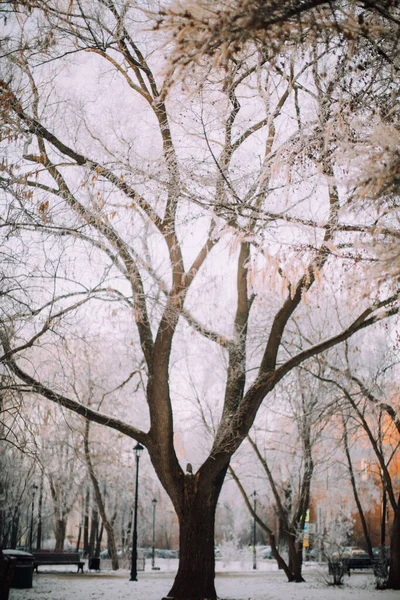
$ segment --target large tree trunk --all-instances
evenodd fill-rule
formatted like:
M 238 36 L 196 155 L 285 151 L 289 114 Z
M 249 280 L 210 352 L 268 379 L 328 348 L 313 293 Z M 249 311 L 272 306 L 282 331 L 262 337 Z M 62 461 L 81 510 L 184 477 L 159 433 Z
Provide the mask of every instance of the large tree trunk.
M 387 588 L 396 590 L 400 590 L 400 497 L 399 499 L 397 510 L 395 510 L 391 533 L 390 556 L 390 563 L 389 576 L 387 584 Z
M 299 582 L 304 582 L 304 578 L 302 576 L 302 544 L 296 541 L 296 534 L 288 533 L 287 538 L 288 543 L 289 559 L 289 569 L 292 573 L 293 577 L 292 581 Z
M 215 572 L 214 553 L 214 530 L 215 504 L 204 499 L 202 500 L 197 499 L 186 513 L 184 517 L 180 519 L 180 558 L 178 571 L 173 586 L 168 595 L 176 600 L 216 600 L 216 593 L 214 585 Z
M 218 498 L 226 472 L 226 467 L 219 475 L 217 480 L 200 482 L 195 475 L 185 475 L 185 493 L 183 510 L 178 514 L 180 529 L 180 557 L 178 571 L 173 585 L 167 597 L 176 600 L 217 600 L 214 582 L 215 576 L 214 535 L 215 512 Z
M 63 518 L 57 518 L 56 521 L 55 540 L 56 538 L 55 549 L 57 551 L 61 551 L 64 549 L 64 545 L 66 530 L 66 520 Z

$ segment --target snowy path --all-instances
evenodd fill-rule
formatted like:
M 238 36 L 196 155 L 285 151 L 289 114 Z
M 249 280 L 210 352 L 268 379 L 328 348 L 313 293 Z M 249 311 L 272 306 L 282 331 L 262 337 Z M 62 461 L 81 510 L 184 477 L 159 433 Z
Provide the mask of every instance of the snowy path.
M 399 593 L 394 591 L 376 591 L 373 586 L 373 574 L 360 573 L 353 574 L 340 589 L 326 586 L 322 574 L 315 568 L 307 568 L 305 575 L 308 582 L 300 584 L 288 584 L 283 574 L 276 570 L 272 564 L 261 571 L 224 571 L 216 574 L 216 589 L 221 599 L 232 600 L 399 600 Z M 105 570 L 99 573 L 86 573 L 78 575 L 71 571 L 62 573 L 53 571 L 34 575 L 33 589 L 27 590 L 11 590 L 9 600 L 159 600 L 168 593 L 175 574 L 170 570 L 140 573 L 137 582 L 130 582 L 128 570 L 121 570 L 115 573 Z M 236 567 L 235 564 L 226 564 L 223 568 Z

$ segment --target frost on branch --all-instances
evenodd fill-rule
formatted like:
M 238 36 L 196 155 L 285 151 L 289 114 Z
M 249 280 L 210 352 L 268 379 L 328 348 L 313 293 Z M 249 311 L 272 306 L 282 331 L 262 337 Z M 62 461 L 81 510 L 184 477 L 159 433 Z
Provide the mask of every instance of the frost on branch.
M 372 126 L 368 136 L 364 126 L 359 132 L 359 142 L 349 145 L 342 149 L 341 161 L 353 165 L 353 171 L 349 183 L 353 187 L 354 197 L 358 197 L 360 210 L 368 212 L 373 220 L 372 224 L 375 229 L 372 245 L 360 243 L 363 248 L 371 252 L 376 265 L 371 268 L 370 277 L 380 284 L 391 281 L 397 286 L 400 275 L 400 240 L 397 230 L 399 217 L 398 206 L 398 199 L 400 187 L 400 135 L 397 120 L 392 118 L 392 123 L 386 123 L 378 119 Z
M 301 44 L 308 45 L 317 42 L 327 43 L 330 39 L 337 38 L 340 44 L 344 39 L 353 40 L 356 45 L 358 38 L 366 38 L 374 44 L 387 37 L 392 25 L 396 26 L 396 15 L 398 11 L 394 2 L 386 1 L 375 3 L 361 1 L 352 3 L 316 0 L 309 2 L 270 0 L 202 0 L 195 2 L 180 0 L 157 16 L 157 27 L 169 31 L 172 36 L 173 47 L 169 79 L 179 77 L 187 67 L 193 67 L 205 59 L 211 59 L 212 65 L 225 67 L 231 59 L 236 60 L 240 58 L 247 47 L 256 45 L 271 58 L 279 51 Z

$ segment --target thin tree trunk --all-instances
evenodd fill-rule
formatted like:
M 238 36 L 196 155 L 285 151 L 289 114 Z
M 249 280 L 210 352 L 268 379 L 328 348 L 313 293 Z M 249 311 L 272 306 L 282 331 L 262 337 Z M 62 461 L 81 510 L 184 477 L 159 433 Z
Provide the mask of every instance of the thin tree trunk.
M 64 547 L 65 536 L 66 530 L 66 519 L 61 517 L 56 519 L 56 526 L 55 539 L 56 537 L 55 550 L 58 551 L 63 551 Z
M 381 471 L 381 475 L 384 481 L 384 488 L 394 513 L 393 522 L 390 535 L 391 543 L 389 578 L 386 587 L 389 589 L 400 589 L 400 495 L 396 500 L 396 495 L 390 474 L 382 452 L 379 447 L 379 442 L 375 439 L 367 421 L 349 392 L 342 386 L 334 382 L 343 392 L 356 413 L 359 417 L 362 425 L 369 439 L 380 465 Z
M 79 526 L 77 542 L 76 547 L 76 552 L 79 552 L 81 540 L 82 530 L 82 524 L 79 525 Z
M 120 531 L 121 537 L 121 545 L 124 550 L 125 550 L 126 544 L 126 538 L 125 519 L 125 509 L 124 507 L 121 518 L 121 533 Z
M 94 556 L 95 544 L 97 538 L 98 524 L 98 511 L 97 506 L 93 505 L 92 509 L 91 524 L 89 542 L 89 555 L 90 557 Z
M 344 447 L 349 469 L 350 479 L 354 497 L 356 503 L 362 526 L 364 537 L 366 543 L 369 556 L 372 561 L 374 560 L 374 555 L 373 555 L 371 539 L 369 533 L 368 527 L 364 513 L 359 496 L 354 474 L 354 472 L 350 452 L 348 442 L 348 437 L 346 423 L 343 417 L 343 422 L 344 434 L 343 438 L 344 442 Z
M 83 528 L 84 532 L 84 557 L 86 558 L 89 554 L 89 516 L 90 494 L 90 490 L 89 486 L 87 486 L 85 499 L 84 504 L 84 524 Z
M 102 536 L 103 537 L 104 526 L 102 521 L 99 533 L 96 540 L 95 557 L 99 557 L 100 555 Z
M 270 528 L 262 521 L 258 515 L 254 513 L 253 509 L 245 491 L 240 481 L 233 468 L 229 465 L 229 472 L 236 483 L 250 512 L 257 522 L 262 529 L 262 530 L 266 532 L 268 536 L 274 558 L 276 559 L 278 564 L 278 568 L 284 570 L 289 582 L 294 580 L 293 574 L 289 567 L 285 561 L 282 557 L 278 549 L 276 544 L 276 540 L 275 536 Z
M 277 507 L 278 513 L 283 525 L 287 539 L 289 554 L 289 566 L 281 559 L 280 564 L 284 569 L 289 581 L 303 582 L 304 580 L 301 573 L 302 569 L 302 556 L 297 548 L 296 541 L 295 542 L 297 533 L 296 528 L 297 523 L 295 519 L 294 524 L 290 524 L 288 518 L 288 513 L 291 508 L 291 499 L 292 493 L 289 487 L 286 491 L 287 501 L 288 509 L 284 508 L 274 479 L 272 473 L 266 460 L 261 454 L 257 446 L 250 436 L 247 436 L 250 443 L 258 459 L 262 465 L 265 471 L 273 493 Z M 307 499 L 309 496 L 309 488 L 311 480 L 311 475 L 307 483 L 308 487 Z
M 9 547 L 8 546 L 7 542 L 9 535 L 8 533 L 9 529 L 8 527 L 6 531 L 6 529 L 5 525 L 6 521 L 5 515 L 5 511 L 4 511 L 0 509 L 0 547 L 5 548 Z M 2 495 L 2 491 L 0 488 L 0 496 Z
M 302 399 L 303 417 L 300 422 L 304 461 L 304 469 L 298 503 L 297 509 L 291 523 L 293 533 L 299 531 L 303 534 L 305 527 L 307 513 L 309 509 L 311 484 L 314 468 L 314 463 L 312 454 L 313 448 L 311 437 L 311 427 L 310 420 L 308 416 L 308 410 L 303 392 L 301 393 Z M 300 582 L 304 581 L 302 576 L 303 554 L 303 537 L 302 537 L 295 543 L 294 566 L 294 577 L 296 582 Z
M 89 437 L 90 421 L 87 419 L 85 426 L 84 444 L 85 452 L 85 456 L 88 468 L 89 475 L 92 483 L 95 494 L 97 506 L 101 516 L 104 527 L 106 529 L 108 541 L 108 546 L 112 563 L 112 570 L 119 570 L 119 564 L 115 540 L 114 532 L 112 524 L 107 517 L 103 500 L 100 489 L 100 486 L 96 476 L 90 456 L 89 443 Z
M 283 570 L 288 579 L 289 582 L 293 581 L 293 575 L 288 566 L 284 560 L 279 552 L 276 542 L 276 537 L 271 531 L 268 535 L 268 540 L 271 547 L 272 553 L 274 557 L 277 561 L 278 569 Z
M 12 548 L 16 548 L 18 540 L 18 536 L 19 526 L 20 515 L 18 509 L 16 508 L 13 514 L 11 533 L 10 547 Z
M 387 498 L 384 479 L 382 479 L 383 494 L 382 497 L 382 505 L 381 528 L 381 538 L 380 542 L 381 544 L 382 552 L 385 553 L 386 537 L 386 524 L 387 502 Z
M 37 538 L 37 545 L 36 543 L 37 550 L 41 550 L 42 536 L 42 516 L 43 496 L 44 476 L 43 469 L 41 473 L 40 484 L 39 494 L 38 509 L 38 515 Z

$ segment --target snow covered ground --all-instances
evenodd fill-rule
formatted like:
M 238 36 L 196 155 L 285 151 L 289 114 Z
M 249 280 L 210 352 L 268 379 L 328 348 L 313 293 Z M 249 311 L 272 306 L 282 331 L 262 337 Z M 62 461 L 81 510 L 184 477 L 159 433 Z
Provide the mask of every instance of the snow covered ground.
M 275 561 L 259 561 L 257 572 L 253 570 L 250 562 L 229 562 L 217 561 L 216 589 L 220 599 L 229 600 L 399 600 L 399 593 L 395 591 L 375 591 L 372 573 L 353 573 L 339 589 L 327 585 L 326 565 L 320 566 L 314 563 L 305 564 L 304 573 L 307 582 L 301 584 L 287 583 L 284 574 L 278 570 Z M 159 600 L 167 594 L 172 584 L 177 564 L 176 560 L 160 560 L 156 564 L 161 571 L 151 571 L 151 565 L 147 564 L 145 573 L 139 573 L 137 582 L 129 582 L 129 572 L 126 568 L 114 573 L 107 568 L 107 560 L 101 563 L 102 570 L 98 573 L 75 574 L 74 568 L 51 567 L 45 568 L 38 575 L 34 574 L 33 588 L 25 590 L 11 589 L 9 600 Z

